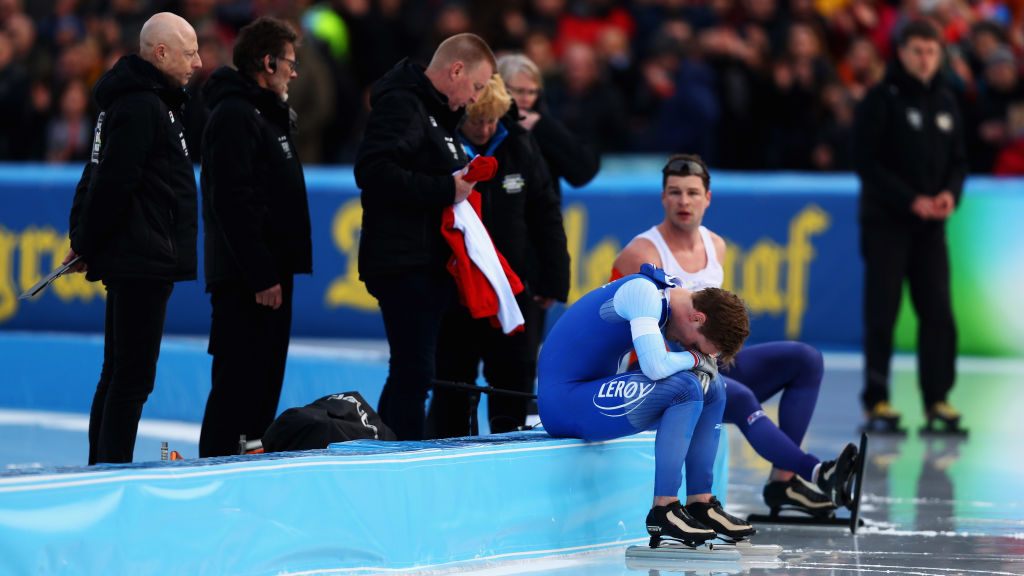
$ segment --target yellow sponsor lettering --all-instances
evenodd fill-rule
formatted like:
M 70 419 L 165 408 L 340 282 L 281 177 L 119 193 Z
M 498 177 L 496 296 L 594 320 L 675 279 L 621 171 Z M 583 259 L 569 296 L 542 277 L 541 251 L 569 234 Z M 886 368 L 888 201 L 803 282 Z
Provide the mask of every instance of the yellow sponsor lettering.
M 800 337 L 803 317 L 806 312 L 808 299 L 809 268 L 817 253 L 811 239 L 828 229 L 831 221 L 829 215 L 815 204 L 809 204 L 790 220 L 787 242 L 784 246 L 769 238 L 761 238 L 747 250 L 727 240 L 728 247 L 723 262 L 725 278 L 723 288 L 739 293 L 747 303 L 753 316 L 764 315 L 785 315 L 785 333 L 787 338 L 796 339 Z M 615 237 L 605 237 L 588 249 L 586 245 L 588 215 L 584 203 L 575 203 L 564 209 L 563 218 L 571 259 L 571 285 L 569 299 L 570 304 L 588 292 L 608 281 L 614 260 L 621 246 Z
M 617 239 L 610 237 L 603 238 L 589 252 L 585 246 L 587 231 L 587 210 L 583 203 L 574 203 L 563 210 L 563 223 L 567 238 L 571 262 L 570 275 L 571 280 L 568 304 L 571 304 L 591 290 L 608 282 L 611 275 L 612 265 L 621 247 Z
M 816 205 L 810 203 L 790 220 L 787 242 L 783 245 L 770 238 L 762 238 L 746 250 L 730 241 L 723 262 L 725 275 L 724 288 L 737 292 L 746 300 L 754 317 L 760 315 L 785 316 L 785 333 L 787 338 L 799 338 L 808 300 L 809 268 L 817 253 L 811 239 L 827 230 L 831 221 L 829 215 Z M 584 203 L 574 203 L 563 209 L 563 219 L 571 262 L 569 305 L 591 290 L 606 283 L 610 276 L 613 262 L 622 245 L 616 237 L 607 236 L 587 247 L 588 211 Z M 350 307 L 362 311 L 377 310 L 377 303 L 358 278 L 358 245 L 362 210 L 357 197 L 339 207 L 332 222 L 332 237 L 336 248 L 345 258 L 343 273 L 330 282 L 324 299 L 328 308 Z
M 817 255 L 811 237 L 822 234 L 831 224 L 831 217 L 817 205 L 809 204 L 792 218 L 789 225 L 787 243 L 783 247 L 771 239 L 760 239 L 745 253 L 741 247 L 729 242 L 723 265 L 725 273 L 724 288 L 737 292 L 747 302 L 753 316 L 764 314 L 775 316 L 785 314 L 785 337 L 795 340 L 801 336 L 802 321 L 807 309 L 810 265 Z
M 40 227 L 27 227 L 19 233 L 0 226 L 0 323 L 12 319 L 19 309 L 18 295 L 33 285 L 61 263 L 69 248 L 68 234 L 48 226 Z M 106 297 L 102 283 L 86 281 L 84 274 L 67 274 L 54 282 L 47 291 L 65 304 L 78 300 L 88 302 L 97 297 Z
M 0 323 L 13 317 L 18 308 L 17 290 L 12 273 L 13 269 L 14 251 L 17 244 L 17 235 L 0 225 Z
M 361 311 L 375 311 L 378 307 L 376 299 L 368 293 L 364 284 L 358 279 L 358 250 L 362 211 L 360 200 L 357 196 L 341 205 L 336 212 L 331 225 L 331 234 L 335 246 L 345 258 L 344 273 L 330 282 L 325 295 L 325 305 L 329 308 L 351 307 Z

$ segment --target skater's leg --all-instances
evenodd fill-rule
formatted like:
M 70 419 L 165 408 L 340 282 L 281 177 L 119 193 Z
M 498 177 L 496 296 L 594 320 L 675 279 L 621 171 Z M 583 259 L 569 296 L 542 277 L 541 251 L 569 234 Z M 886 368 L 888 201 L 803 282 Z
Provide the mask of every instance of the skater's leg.
M 713 479 L 713 469 L 719 441 L 719 428 L 726 402 L 724 381 L 719 377 L 712 381 L 705 392 L 703 408 L 695 428 L 690 449 L 686 459 L 687 501 L 686 509 L 697 520 L 717 533 L 734 540 L 746 538 L 755 532 L 754 526 L 725 512 L 717 498 L 711 494 Z
M 773 465 L 774 469 L 793 472 L 808 480 L 813 482 L 812 471 L 819 462 L 818 458 L 804 452 L 794 440 L 767 417 L 753 392 L 742 383 L 727 377 L 725 390 L 726 394 L 724 421 L 734 423 L 757 453 Z M 772 480 L 789 480 L 777 474 Z
M 655 464 L 656 468 L 655 495 L 659 497 L 677 498 L 682 481 L 682 470 L 695 428 L 704 406 L 704 394 L 698 378 L 691 372 L 681 372 L 658 381 L 651 380 L 637 370 L 598 380 L 573 384 L 551 385 L 542 381 L 538 406 L 545 429 L 553 436 L 582 438 L 588 440 L 604 440 L 626 436 L 657 427 L 655 446 Z

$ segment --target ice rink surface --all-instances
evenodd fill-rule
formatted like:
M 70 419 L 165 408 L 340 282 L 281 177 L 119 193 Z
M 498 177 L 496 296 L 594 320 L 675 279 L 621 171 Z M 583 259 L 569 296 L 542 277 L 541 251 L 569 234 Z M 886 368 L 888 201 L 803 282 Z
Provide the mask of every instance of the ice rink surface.
M 960 359 L 958 380 L 950 401 L 963 412 L 968 437 L 927 437 L 918 433 L 923 422 L 913 357 L 898 357 L 894 364 L 892 404 L 904 413 L 905 437 L 871 434 L 863 489 L 862 516 L 866 524 L 854 535 L 846 528 L 797 527 L 760 524 L 753 542 L 782 545 L 785 551 L 774 561 L 717 562 L 626 560 L 623 548 L 601 552 L 468 567 L 443 573 L 486 575 L 529 575 L 590 576 L 675 573 L 699 575 L 754 574 L 819 575 L 835 576 L 888 574 L 912 576 L 1001 575 L 1024 574 L 1024 461 L 1020 444 L 1024 438 L 1024 361 Z M 87 416 L 0 410 L 0 470 L 46 465 L 81 465 L 87 448 Z M 861 358 L 851 354 L 826 354 L 826 376 L 804 448 L 822 459 L 832 459 L 846 442 L 857 442 L 860 419 Z M 731 462 L 727 509 L 734 514 L 767 513 L 760 494 L 770 466 L 757 456 L 735 428 L 730 429 Z M 196 423 L 142 422 L 136 454 L 151 454 L 157 460 L 161 439 L 185 453 L 195 454 L 199 434 Z M 637 510 L 636 521 L 642 523 L 647 510 Z M 765 410 L 774 417 L 776 405 L 770 401 Z

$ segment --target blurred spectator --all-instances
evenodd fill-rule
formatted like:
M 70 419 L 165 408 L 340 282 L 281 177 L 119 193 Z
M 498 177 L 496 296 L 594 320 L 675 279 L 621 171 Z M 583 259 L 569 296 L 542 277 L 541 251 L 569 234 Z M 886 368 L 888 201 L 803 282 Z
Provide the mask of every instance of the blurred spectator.
M 12 43 L 6 35 L 0 33 L 0 110 L 5 111 L 0 116 L 0 159 L 16 157 L 16 152 L 21 145 L 20 140 L 22 136 L 24 114 L 28 111 L 29 81 L 24 69 L 14 61 L 14 55 Z
M 304 34 L 296 48 L 297 59 L 301 64 L 303 73 L 291 81 L 289 103 L 293 109 L 301 111 L 298 115 L 294 139 L 299 158 L 306 165 L 323 163 L 326 155 L 325 139 L 326 133 L 333 125 L 337 109 L 344 116 L 355 117 L 359 104 L 358 95 L 349 90 L 346 94 L 348 102 L 339 102 L 334 82 L 330 81 L 334 77 L 327 59 L 317 44 L 317 40 Z M 350 135 L 350 128 L 343 133 Z
M 589 45 L 577 42 L 566 46 L 561 61 L 561 75 L 549 84 L 548 102 L 554 115 L 562 120 L 571 131 L 596 147 L 602 153 L 628 151 L 628 136 L 626 122 L 626 108 L 622 96 L 611 87 L 597 58 L 596 50 Z
M 1021 136 L 1021 126 L 1010 122 L 1020 120 L 1020 109 L 1024 104 L 1024 87 L 1020 80 L 1020 73 L 1016 59 L 1008 47 L 1000 46 L 989 53 L 977 100 L 967 111 L 968 125 L 969 159 L 972 172 L 991 172 L 1001 151 Z
M 656 35 L 648 51 L 648 55 L 641 63 L 641 80 L 637 82 L 632 109 L 637 123 L 633 128 L 636 135 L 633 146 L 635 150 L 654 152 L 665 150 L 689 150 L 714 163 L 720 110 L 713 71 L 697 51 L 697 46 L 685 21 L 674 20 L 665 23 Z
M 837 82 L 831 82 L 825 86 L 821 95 L 824 116 L 819 124 L 811 157 L 812 169 L 820 171 L 849 171 L 854 169 L 853 124 L 856 100 L 844 86 Z
M 811 26 L 804 23 L 794 23 L 789 28 L 785 54 L 775 62 L 772 72 L 773 83 L 769 95 L 768 137 L 766 166 L 771 169 L 806 170 L 813 168 L 812 153 L 819 120 L 822 116 L 820 97 L 826 83 L 832 80 L 833 73 L 829 64 L 823 56 L 819 39 Z
M 208 21 L 197 27 L 199 54 L 204 66 L 194 74 L 189 88 L 190 98 L 185 105 L 183 116 L 187 144 L 192 158 L 197 163 L 201 157 L 203 132 L 210 112 L 202 89 L 215 69 L 230 63 L 230 44 L 218 30 L 215 23 Z
M 50 122 L 47 132 L 47 142 L 46 161 L 53 163 L 87 160 L 90 152 L 92 137 L 92 117 L 88 113 L 89 94 L 82 80 L 71 80 L 65 86 L 60 95 L 59 104 L 59 116 Z
M 843 53 L 854 39 L 860 37 L 868 38 L 872 42 L 883 61 L 887 61 L 893 54 L 893 31 L 899 16 L 897 9 L 885 0 L 840 0 L 834 12 L 825 12 L 829 22 L 830 38 L 833 53 Z M 819 7 L 822 0 L 818 0 Z
M 536 64 L 548 86 L 549 116 L 570 127 L 602 153 L 671 152 L 679 146 L 698 151 L 721 169 L 756 170 L 782 166 L 835 169 L 844 162 L 827 161 L 822 143 L 843 147 L 844 130 L 834 123 L 845 116 L 846 99 L 860 100 L 893 56 L 893 37 L 906 22 L 925 17 L 941 29 L 947 57 L 944 72 L 965 111 L 975 110 L 987 98 L 986 60 L 998 46 L 1007 46 L 1017 57 L 1024 53 L 1024 2 L 1004 3 L 993 0 L 519 0 L 488 2 L 477 0 L 37 0 L 0 0 L 0 30 L 12 43 L 14 67 L 24 79 L 17 93 L 27 103 L 30 85 L 40 98 L 48 89 L 55 104 L 48 110 L 33 106 L 33 113 L 43 115 L 34 153 L 23 147 L 0 158 L 45 157 L 46 128 L 59 113 L 59 89 L 78 79 L 88 88 L 123 55 L 136 49 L 138 27 L 147 15 L 162 8 L 177 12 L 218 43 L 201 42 L 205 52 L 230 43 L 240 27 L 265 14 L 295 19 L 305 35 L 298 52 L 307 69 L 295 82 L 292 98 L 303 98 L 296 137 L 304 164 L 352 162 L 369 113 L 368 88 L 404 56 L 425 63 L 439 38 L 464 29 L 479 34 L 500 52 L 522 52 Z M 189 103 L 189 135 L 196 147 L 205 117 L 201 100 Z M 806 83 L 804 59 L 793 54 L 793 46 L 814 46 L 814 82 Z M 814 130 L 791 129 L 781 119 L 814 124 Z M 978 158 L 981 140 L 971 137 L 971 157 Z M 832 73 L 837 73 L 846 95 L 832 85 Z M 681 130 L 657 130 L 666 123 L 684 126 Z M 29 117 L 5 120 L 4 132 L 12 122 L 30 122 Z M 611 113 L 597 123 L 593 112 Z
M 880 81 L 884 74 L 885 65 L 879 56 L 876 46 L 868 39 L 863 37 L 857 37 L 850 45 L 837 67 L 837 74 L 845 89 L 855 100 L 860 101 L 864 96 L 868 88 Z

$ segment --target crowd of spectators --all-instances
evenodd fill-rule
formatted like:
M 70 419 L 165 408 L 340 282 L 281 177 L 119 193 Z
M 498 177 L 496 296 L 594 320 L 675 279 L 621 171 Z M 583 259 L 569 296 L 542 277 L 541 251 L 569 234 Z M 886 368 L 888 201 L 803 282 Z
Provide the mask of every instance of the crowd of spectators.
M 122 55 L 135 51 L 140 25 L 153 13 L 169 9 L 187 19 L 197 30 L 203 69 L 192 82 L 201 85 L 215 68 L 230 62 L 230 46 L 238 29 L 259 15 L 274 15 L 293 22 L 304 37 L 297 55 L 302 67 L 290 90 L 290 104 L 299 114 L 296 144 L 304 164 L 352 163 L 367 113 L 369 86 L 404 56 L 426 62 L 439 40 L 461 31 L 476 32 L 489 42 L 496 54 L 523 51 L 540 66 L 546 77 L 543 98 L 550 113 L 605 154 L 692 152 L 719 169 L 845 171 L 853 169 L 852 126 L 855 105 L 884 73 L 900 26 L 911 19 L 928 18 L 940 29 L 947 49 L 943 75 L 958 95 L 967 130 L 972 173 L 1024 174 L 1024 96 L 1019 63 L 1024 44 L 1023 1 L 951 0 L 435 0 L 171 0 L 0 0 L 0 160 L 79 162 L 89 157 L 95 108 L 89 95 L 95 80 Z M 187 113 L 189 147 L 197 159 L 206 112 L 194 85 Z

